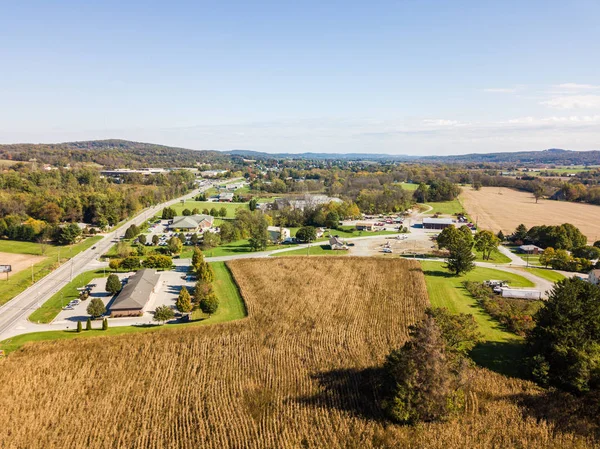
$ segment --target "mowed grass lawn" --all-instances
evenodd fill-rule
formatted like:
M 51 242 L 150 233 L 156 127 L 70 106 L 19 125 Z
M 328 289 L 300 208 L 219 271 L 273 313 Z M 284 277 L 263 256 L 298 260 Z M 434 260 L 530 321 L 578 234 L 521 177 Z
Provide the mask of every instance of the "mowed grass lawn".
M 102 239 L 102 236 L 95 236 L 71 246 L 47 245 L 45 249 L 45 259 L 33 265 L 34 281 L 38 281 L 55 269 L 58 265 L 59 255 L 61 263 L 89 248 Z M 31 279 L 31 269 L 27 269 L 11 275 L 7 281 L 5 276 L 0 276 L 0 305 L 5 303 L 20 293 L 32 284 Z M 36 243 L 5 240 L 0 240 L 0 252 L 20 254 L 42 255 L 42 249 L 40 244 Z
M 473 251 L 476 256 L 476 260 L 479 261 L 485 262 L 502 264 L 511 262 L 511 259 L 507 256 L 499 251 L 492 252 L 489 259 L 484 260 L 481 252 L 476 250 Z
M 564 275 L 558 272 L 549 269 L 537 268 L 522 268 L 539 277 L 547 280 L 553 282 L 558 282 L 566 278 Z M 574 276 L 577 273 L 573 273 Z
M 339 250 L 332 250 L 329 245 L 314 245 L 309 247 L 308 252 L 306 248 L 301 248 L 293 250 L 272 254 L 271 256 L 311 256 L 342 256 L 347 254 L 347 251 Z
M 111 320 L 109 320 L 109 330 L 101 331 L 101 321 L 92 321 L 93 330 L 79 333 L 73 330 L 40 332 L 30 333 L 12 337 L 0 342 L 0 348 L 9 353 L 18 349 L 26 343 L 39 341 L 60 340 L 76 338 L 87 338 L 119 335 L 140 332 L 166 331 L 187 326 L 194 326 L 220 323 L 244 318 L 247 314 L 246 307 L 235 282 L 224 262 L 210 263 L 215 272 L 214 290 L 219 300 L 219 308 L 216 313 L 209 318 L 200 313 L 197 320 L 186 323 L 158 326 L 159 325 L 110 327 Z
M 219 210 L 224 207 L 227 211 L 227 217 L 231 218 L 235 217 L 235 212 L 239 209 L 249 209 L 249 203 L 208 202 L 209 201 L 204 202 L 200 201 L 189 200 L 184 203 L 179 202 L 170 207 L 176 211 L 177 215 L 182 215 L 182 211 L 185 209 L 189 209 L 191 211 L 195 208 L 199 209 L 200 213 L 205 209 L 211 210 L 213 208 Z M 160 210 L 156 216 L 160 217 L 163 210 Z
M 29 317 L 29 321 L 36 323 L 50 323 L 60 312 L 64 306 L 74 299 L 79 298 L 79 292 L 77 289 L 85 286 L 91 282 L 94 278 L 101 278 L 109 275 L 112 271 L 98 270 L 93 270 L 82 273 L 77 276 L 63 288 L 56 293 L 39 308 L 32 313 Z
M 483 336 L 484 342 L 476 347 L 471 354 L 474 360 L 479 364 L 509 375 L 516 375 L 519 370 L 519 364 L 523 355 L 523 339 L 512 333 L 504 330 L 501 325 L 486 313 L 468 293 L 461 283 L 467 280 L 479 282 L 491 279 L 506 280 L 511 287 L 534 287 L 533 283 L 524 277 L 515 274 L 489 268 L 477 267 L 472 271 L 462 276 L 453 276 L 443 267 L 443 263 L 439 262 L 421 261 L 430 301 L 433 307 L 444 307 L 454 313 L 465 313 L 473 315 Z
M 241 253 L 246 253 L 253 252 L 247 239 L 243 239 L 221 245 L 217 247 L 210 249 L 202 250 L 205 257 L 217 257 L 235 255 Z M 266 251 L 277 249 L 283 247 L 280 245 L 267 245 Z
M 445 215 L 453 215 L 465 212 L 463 207 L 458 199 L 450 201 L 438 202 L 434 202 L 426 203 L 425 206 L 431 206 L 433 209 L 426 213 L 428 215 L 432 215 L 438 213 Z

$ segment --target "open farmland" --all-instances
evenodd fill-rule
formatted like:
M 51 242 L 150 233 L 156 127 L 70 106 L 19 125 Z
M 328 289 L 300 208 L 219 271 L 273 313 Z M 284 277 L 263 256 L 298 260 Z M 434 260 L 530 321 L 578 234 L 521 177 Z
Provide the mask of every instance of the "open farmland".
M 479 192 L 469 188 L 464 188 L 461 194 L 461 198 L 463 205 L 471 217 L 476 220 L 481 228 L 496 231 L 502 230 L 506 234 L 511 233 L 521 223 L 525 224 L 528 228 L 536 225 L 557 225 L 565 223 L 570 223 L 576 226 L 587 236 L 589 241 L 594 241 L 600 239 L 600 207 L 594 205 L 546 200 L 542 199 L 536 204 L 531 193 L 505 188 L 483 187 Z
M 54 448 L 75 447 L 110 448 L 413 448 L 516 447 L 527 448 L 582 447 L 591 442 L 528 414 L 521 401 L 541 399 L 541 391 L 528 383 L 507 379 L 490 371 L 478 370 L 467 403 L 467 412 L 459 421 L 442 424 L 423 424 L 415 428 L 391 425 L 380 415 L 374 383 L 375 373 L 387 353 L 407 340 L 407 326 L 421 318 L 428 303 L 423 273 L 414 261 L 340 257 L 336 258 L 277 258 L 266 260 L 238 260 L 229 264 L 246 301 L 249 317 L 243 320 L 206 327 L 116 337 L 41 343 L 24 347 L 0 363 L 0 447 Z

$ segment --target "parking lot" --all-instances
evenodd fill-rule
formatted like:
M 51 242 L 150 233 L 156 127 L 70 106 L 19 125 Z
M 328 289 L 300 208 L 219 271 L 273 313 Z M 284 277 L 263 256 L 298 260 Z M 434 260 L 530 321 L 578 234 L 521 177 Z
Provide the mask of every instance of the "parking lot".
M 175 309 L 175 304 L 182 286 L 186 286 L 192 292 L 195 282 L 191 276 L 187 275 L 187 265 L 183 266 L 177 266 L 174 271 L 168 271 L 160 272 L 160 277 L 155 289 L 155 293 L 146 307 L 143 316 L 131 318 L 109 318 L 109 324 L 118 325 L 121 323 L 124 325 L 153 323 L 153 312 L 158 306 L 166 305 Z M 86 321 L 89 316 L 86 310 L 92 298 L 100 298 L 108 309 L 113 296 L 105 291 L 106 278 L 99 278 L 91 281 L 89 285 L 94 285 L 91 289 L 89 298 L 71 307 L 65 308 L 60 312 L 53 323 L 71 323 L 75 326 L 78 321 Z M 122 281 L 135 273 L 118 273 L 117 275 Z

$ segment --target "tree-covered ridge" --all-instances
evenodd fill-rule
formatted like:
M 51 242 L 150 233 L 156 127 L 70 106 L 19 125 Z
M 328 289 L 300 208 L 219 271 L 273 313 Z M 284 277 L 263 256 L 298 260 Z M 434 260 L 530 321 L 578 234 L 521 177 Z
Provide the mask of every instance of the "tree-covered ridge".
M 35 160 L 44 163 L 60 166 L 77 163 L 96 163 L 108 168 L 172 167 L 193 166 L 204 163 L 227 163 L 231 161 L 231 157 L 223 153 L 212 151 L 198 151 L 154 144 L 112 139 L 114 140 L 107 140 L 72 142 L 53 144 L 20 144 L 0 145 L 0 159 L 23 161 Z

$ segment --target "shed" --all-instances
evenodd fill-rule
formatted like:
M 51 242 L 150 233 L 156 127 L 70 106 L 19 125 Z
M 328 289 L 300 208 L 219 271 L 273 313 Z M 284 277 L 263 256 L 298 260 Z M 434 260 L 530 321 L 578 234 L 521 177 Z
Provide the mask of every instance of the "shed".
M 374 226 L 373 223 L 365 222 L 357 222 L 355 226 L 357 231 L 372 231 Z

